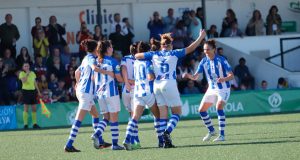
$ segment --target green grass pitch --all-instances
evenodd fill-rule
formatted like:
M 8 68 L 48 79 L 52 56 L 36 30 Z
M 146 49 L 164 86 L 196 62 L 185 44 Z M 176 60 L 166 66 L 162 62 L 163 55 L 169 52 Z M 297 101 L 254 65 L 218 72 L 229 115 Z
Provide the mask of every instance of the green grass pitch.
M 79 133 L 75 142 L 74 146 L 83 151 L 79 153 L 64 153 L 63 148 L 69 135 L 70 128 L 18 131 L 8 131 L 0 132 L 0 160 L 7 160 L 13 159 L 24 160 L 29 160 L 33 159 L 40 160 L 75 160 L 144 160 L 149 159 L 154 160 L 167 159 L 174 160 L 187 159 L 196 160 L 200 159 L 229 160 L 264 160 L 281 159 L 288 160 L 295 159 L 300 159 L 300 112 L 293 114 L 286 114 L 262 116 L 241 117 L 229 118 L 226 119 L 226 141 L 217 143 L 211 142 L 202 142 L 202 138 L 208 132 L 200 119 L 196 120 L 180 121 L 177 127 L 172 134 L 173 141 L 177 148 L 167 149 L 161 149 L 157 148 L 157 141 L 152 123 L 143 123 L 139 124 L 139 133 L 142 149 L 130 151 L 112 151 L 110 148 L 97 150 L 92 147 L 92 142 L 90 138 L 93 131 L 91 126 L 87 126 L 80 128 Z M 120 135 L 119 144 L 122 144 L 125 134 L 126 125 L 120 125 Z M 109 127 L 107 127 L 104 137 L 106 141 L 111 141 Z M 217 119 L 213 119 L 214 126 L 217 130 Z

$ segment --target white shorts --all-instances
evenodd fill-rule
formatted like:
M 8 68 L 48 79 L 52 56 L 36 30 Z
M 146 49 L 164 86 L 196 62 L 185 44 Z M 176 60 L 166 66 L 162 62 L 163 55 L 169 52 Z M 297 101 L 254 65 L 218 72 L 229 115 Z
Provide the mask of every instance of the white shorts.
M 217 102 L 222 101 L 226 103 L 228 100 L 230 96 L 230 89 L 218 90 L 208 89 L 203 97 L 201 102 L 200 107 L 205 103 L 210 103 L 215 104 Z
M 169 107 L 182 106 L 182 102 L 181 101 L 179 92 L 177 87 L 177 83 L 176 80 L 163 80 L 159 81 L 155 80 L 154 83 L 154 92 L 158 107 L 159 106 L 167 106 Z
M 155 103 L 155 98 L 154 94 L 149 94 L 149 95 L 142 97 L 135 97 L 134 95 L 133 102 L 134 100 L 134 105 L 135 107 L 139 105 L 139 106 L 143 106 L 147 108 L 151 108 Z
M 122 101 L 124 105 L 128 112 L 132 112 L 133 110 L 133 92 L 128 93 L 124 92 L 122 94 Z
M 100 112 L 101 114 L 106 113 L 112 113 L 119 112 L 120 110 L 120 100 L 119 95 L 116 95 L 116 96 L 104 98 L 99 98 L 98 101 L 99 106 L 100 110 Z
M 78 108 L 83 110 L 90 111 L 93 105 L 95 105 L 94 99 L 94 95 L 88 94 L 89 93 L 76 92 L 76 96 L 79 102 L 79 104 Z

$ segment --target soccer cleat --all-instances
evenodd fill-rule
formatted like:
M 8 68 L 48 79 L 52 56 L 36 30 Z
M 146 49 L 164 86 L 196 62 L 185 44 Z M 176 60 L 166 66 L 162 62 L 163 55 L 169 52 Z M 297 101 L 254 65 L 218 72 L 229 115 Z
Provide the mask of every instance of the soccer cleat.
M 132 150 L 133 149 L 131 143 L 126 143 L 124 140 L 123 145 L 126 150 Z
M 35 124 L 33 125 L 33 129 L 40 129 L 41 127 L 39 125 Z
M 175 147 L 172 143 L 172 141 L 169 133 L 165 132 L 163 133 L 164 143 L 164 148 L 175 148 Z
M 28 125 L 24 125 L 24 129 L 27 130 L 28 129 Z
M 100 149 L 99 138 L 96 134 L 93 134 L 91 137 L 91 138 L 93 141 L 93 145 L 95 149 Z
M 225 136 L 221 135 L 218 136 L 218 137 L 213 140 L 213 142 L 225 141 Z
M 214 131 L 212 132 L 207 133 L 207 134 L 203 139 L 203 141 L 209 141 L 211 138 L 212 137 L 216 135 L 216 133 Z
M 124 150 L 124 147 L 117 145 L 112 145 L 111 148 L 113 150 Z
M 103 142 L 105 143 L 101 143 L 99 146 L 100 149 L 111 147 L 113 145 L 111 143 Z
M 81 151 L 77 149 L 73 146 L 69 147 L 65 146 L 64 149 L 65 152 L 81 152 Z
M 141 148 L 141 144 L 139 143 L 135 143 L 132 145 L 132 149 L 140 149 Z

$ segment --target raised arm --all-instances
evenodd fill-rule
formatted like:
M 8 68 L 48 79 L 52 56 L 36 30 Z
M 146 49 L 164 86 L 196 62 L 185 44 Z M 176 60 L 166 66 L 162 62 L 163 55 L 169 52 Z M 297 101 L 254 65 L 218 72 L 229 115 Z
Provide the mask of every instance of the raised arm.
M 144 53 L 137 53 L 136 55 L 135 53 L 135 58 L 138 59 L 144 59 L 145 58 Z
M 200 32 L 200 33 L 197 39 L 191 44 L 186 48 L 186 54 L 192 53 L 200 44 L 202 40 L 206 37 L 206 32 L 202 29 Z

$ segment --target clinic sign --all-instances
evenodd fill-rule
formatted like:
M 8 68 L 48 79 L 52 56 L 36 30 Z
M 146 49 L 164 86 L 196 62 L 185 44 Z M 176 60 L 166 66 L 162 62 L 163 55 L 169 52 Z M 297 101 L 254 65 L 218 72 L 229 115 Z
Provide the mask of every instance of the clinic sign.
M 289 9 L 294 12 L 300 13 L 300 1 L 295 2 L 295 1 L 291 2 L 289 4 Z
M 0 130 L 16 129 L 17 125 L 16 118 L 16 106 L 0 106 Z

